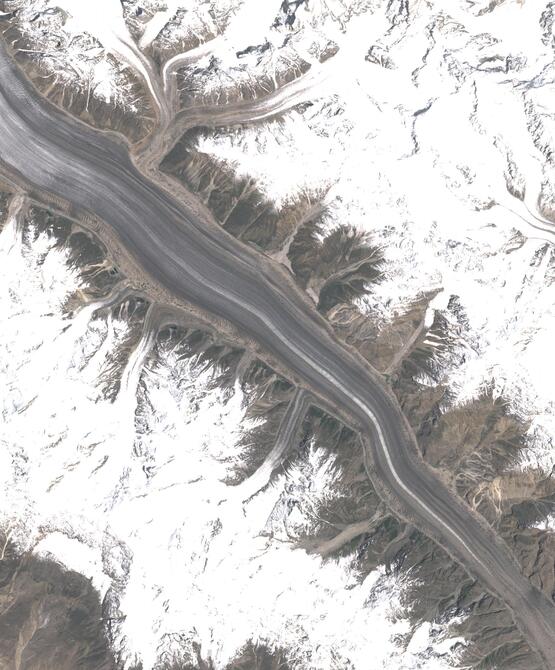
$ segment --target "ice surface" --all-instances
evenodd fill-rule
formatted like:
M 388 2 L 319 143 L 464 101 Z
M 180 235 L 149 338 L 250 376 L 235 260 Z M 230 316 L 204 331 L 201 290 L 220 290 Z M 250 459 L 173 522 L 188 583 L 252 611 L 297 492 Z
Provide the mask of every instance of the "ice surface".
M 444 642 L 444 630 L 429 638 L 420 631 L 418 648 L 404 652 L 397 636 L 411 632 L 398 598 L 403 585 L 379 569 L 359 583 L 348 558 L 328 562 L 295 548 L 288 537 L 311 527 L 313 506 L 332 495 L 335 464 L 314 446 L 306 458 L 244 506 L 223 482 L 242 455 L 237 438 L 245 428 L 243 396 L 238 386 L 229 400 L 210 385 L 210 376 L 170 351 L 144 369 L 137 402 L 129 403 L 139 389 L 130 384 L 112 404 L 99 394 L 98 377 L 108 354 L 125 336 L 126 324 L 100 315 L 92 319 L 93 308 L 84 308 L 71 319 L 61 312 L 66 298 L 79 284 L 79 278 L 67 268 L 65 255 L 45 235 L 31 248 L 22 244 L 13 220 L 0 234 L 0 303 L 4 334 L 0 344 L 2 407 L 0 482 L 3 524 L 21 548 L 31 549 L 89 577 L 101 596 L 117 592 L 124 620 L 116 631 L 116 644 L 129 666 L 140 659 L 145 670 L 153 668 L 162 654 L 184 655 L 194 642 L 201 644 L 202 654 L 220 669 L 251 639 L 287 649 L 295 668 L 327 670 L 331 667 L 367 668 L 369 648 L 379 668 L 446 668 L 452 642 Z M 276 504 L 293 487 L 300 501 L 289 517 L 274 513 L 289 506 Z M 272 536 L 266 531 L 271 518 Z

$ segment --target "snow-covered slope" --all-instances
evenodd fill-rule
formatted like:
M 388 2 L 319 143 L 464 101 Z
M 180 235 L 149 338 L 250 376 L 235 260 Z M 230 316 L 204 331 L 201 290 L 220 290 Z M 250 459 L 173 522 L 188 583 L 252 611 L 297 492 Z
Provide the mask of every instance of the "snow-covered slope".
M 90 95 L 110 102 L 115 105 L 133 106 L 132 92 L 122 67 L 128 63 L 140 70 L 141 65 L 123 20 L 119 3 L 107 0 L 91 3 L 68 0 L 21 2 L 15 0 L 4 2 L 5 12 L 14 12 L 19 27 L 31 42 L 36 56 L 58 80 L 70 86 L 77 86 L 87 82 Z M 123 59 L 121 66 L 114 58 L 107 58 L 108 54 Z
M 419 375 L 420 389 L 446 387 L 445 406 L 462 406 L 487 392 L 502 397 L 528 433 L 520 468 L 539 466 L 547 474 L 553 466 L 554 421 L 552 335 L 555 326 L 553 149 L 554 3 L 511 0 L 496 2 L 458 0 L 263 2 L 259 0 L 202 2 L 117 0 L 5 0 L 3 7 L 38 51 L 37 58 L 60 82 L 137 116 L 148 93 L 160 109 L 170 110 L 169 82 L 176 80 L 180 96 L 175 105 L 221 105 L 266 95 L 290 79 L 306 77 L 302 101 L 275 118 L 199 132 L 188 150 L 258 193 L 278 215 L 306 201 L 322 214 L 315 239 L 319 243 L 344 224 L 367 235 L 383 256 L 381 281 L 372 283 L 355 305 L 379 334 L 414 311 L 421 317 L 414 334 L 423 338 L 440 316 L 457 338 L 442 353 L 435 376 Z M 326 561 L 298 546 L 318 528 L 317 510 L 343 505 L 335 486 L 344 465 L 315 441 L 251 501 L 239 500 L 230 483 L 247 459 L 241 438 L 253 424 L 244 387 L 237 383 L 230 390 L 215 386 L 213 373 L 145 332 L 131 355 L 117 358 L 131 337 L 129 321 L 93 303 L 68 314 L 66 302 L 83 288 L 83 277 L 46 233 L 23 243 L 14 218 L 0 235 L 1 382 L 0 520 L 17 546 L 51 558 L 90 577 L 112 619 L 113 642 L 128 670 L 140 662 L 145 670 L 172 659 L 194 660 L 197 654 L 221 669 L 250 641 L 285 651 L 292 667 L 306 670 L 336 668 L 378 668 L 448 668 L 457 658 L 456 640 L 448 637 L 447 623 L 414 625 L 404 599 L 410 579 L 379 567 L 361 576 L 354 551 Z M 103 385 L 116 369 L 122 381 L 108 398 Z M 286 247 L 271 253 L 287 264 Z M 139 98 L 133 76 L 143 83 Z
M 237 439 L 245 428 L 243 391 L 237 386 L 229 396 L 211 385 L 212 373 L 179 358 L 173 349 L 158 344 L 158 357 L 148 364 L 142 375 L 137 406 L 136 387 L 123 387 L 113 403 L 99 391 L 99 377 L 110 353 L 125 336 L 126 323 L 85 305 L 71 317 L 61 309 L 68 298 L 83 282 L 68 266 L 66 255 L 45 232 L 31 245 L 24 242 L 13 218 L 0 234 L 2 338 L 1 344 L 2 410 L 0 483 L 2 494 L 2 524 L 18 547 L 58 561 L 90 578 L 114 617 L 124 615 L 113 631 L 116 647 L 128 668 L 138 662 L 152 669 L 162 658 L 194 658 L 193 645 L 199 643 L 203 656 L 221 669 L 251 640 L 286 649 L 293 667 L 324 670 L 333 667 L 366 668 L 370 648 L 377 668 L 444 668 L 455 640 L 447 641 L 444 629 L 425 626 L 410 636 L 412 626 L 401 606 L 402 581 L 378 568 L 360 583 L 349 557 L 328 563 L 295 547 L 295 534 L 313 527 L 312 513 L 322 499 L 333 504 L 335 463 L 313 444 L 306 456 L 255 498 L 243 504 L 224 481 L 243 455 Z
M 369 233 L 383 250 L 385 275 L 360 306 L 385 325 L 422 296 L 441 290 L 432 307 L 452 321 L 452 296 L 465 315 L 465 326 L 459 337 L 465 360 L 461 365 L 460 351 L 444 368 L 444 380 L 458 403 L 466 401 L 489 388 L 506 399 L 514 411 L 530 422 L 531 462 L 552 468 L 553 401 L 550 382 L 554 372 L 548 344 L 554 327 L 553 244 L 555 240 L 555 220 L 551 211 L 553 132 L 552 126 L 553 36 L 548 3 L 504 2 L 497 6 L 461 3 L 420 2 L 391 16 L 395 3 L 390 3 L 389 30 L 383 29 L 381 11 L 363 17 L 374 30 L 360 31 L 355 18 L 345 26 L 344 39 L 353 55 L 326 80 L 325 96 L 306 109 L 290 112 L 277 121 L 215 133 L 200 140 L 198 151 L 232 167 L 238 175 L 253 177 L 261 191 L 279 207 L 312 193 L 324 193 L 328 228 L 348 222 Z

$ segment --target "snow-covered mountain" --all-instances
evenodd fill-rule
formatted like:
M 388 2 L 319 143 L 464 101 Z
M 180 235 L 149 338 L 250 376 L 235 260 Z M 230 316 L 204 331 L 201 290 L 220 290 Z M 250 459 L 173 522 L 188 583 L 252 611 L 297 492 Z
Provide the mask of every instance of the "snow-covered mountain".
M 555 325 L 553 163 L 554 4 L 543 1 L 329 0 L 184 2 L 180 0 L 3 0 L 0 25 L 20 64 L 43 95 L 89 124 L 123 135 L 137 161 L 172 189 L 194 192 L 229 232 L 286 266 L 343 338 L 358 348 L 388 379 L 417 434 L 424 457 L 507 539 L 526 573 L 547 592 L 552 586 L 553 411 L 551 337 Z M 278 430 L 296 391 L 247 346 L 212 331 L 192 315 L 152 327 L 159 305 L 125 280 L 102 240 L 6 185 L 0 202 L 3 224 L 0 240 L 1 355 L 0 518 L 5 552 L 53 561 L 90 579 L 100 602 L 114 664 L 124 668 L 257 667 L 253 647 L 294 669 L 475 667 L 534 668 L 536 660 L 505 611 L 430 541 L 386 511 L 361 470 L 360 450 L 350 432 L 319 410 L 306 411 L 293 449 L 276 469 L 268 465 Z M 0 647 L 7 664 L 11 646 Z

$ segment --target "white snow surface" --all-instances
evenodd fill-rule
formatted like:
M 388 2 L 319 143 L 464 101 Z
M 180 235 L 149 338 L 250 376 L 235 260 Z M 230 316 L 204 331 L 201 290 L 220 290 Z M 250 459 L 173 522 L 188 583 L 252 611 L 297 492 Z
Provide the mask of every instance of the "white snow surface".
M 145 0 L 141 5 L 150 17 L 142 38 L 149 43 L 178 10 L 183 10 L 190 27 L 202 16 L 219 18 L 207 30 L 211 35 L 224 31 L 200 64 L 216 54 L 223 72 L 229 71 L 227 87 L 257 71 L 256 59 L 241 70 L 236 55 L 238 49 L 270 42 L 270 56 L 262 61 L 265 69 L 278 61 L 284 36 L 288 34 L 299 56 L 313 64 L 315 104 L 302 114 L 293 111 L 279 121 L 205 139 L 200 149 L 233 165 L 237 172 L 256 177 L 261 188 L 279 206 L 305 192 L 327 192 L 328 222 L 348 222 L 371 231 L 385 251 L 388 278 L 374 289 L 365 306 L 370 316 L 386 323 L 427 290 L 442 289 L 443 313 L 451 320 L 449 297 L 456 297 L 467 319 L 460 345 L 465 357 L 455 356 L 443 379 L 462 403 L 489 387 L 506 398 L 514 411 L 531 421 L 529 464 L 550 468 L 553 463 L 551 439 L 555 427 L 551 387 L 555 366 L 547 348 L 555 323 L 552 247 L 555 227 L 538 206 L 538 199 L 555 214 L 553 151 L 555 128 L 553 121 L 553 28 L 549 2 L 507 0 L 493 8 L 486 2 L 420 0 L 407 6 L 401 2 L 323 0 L 300 5 L 292 30 L 273 25 L 281 4 L 256 0 L 185 3 L 180 0 Z M 91 3 L 74 0 L 33 0 L 24 11 L 61 7 L 69 16 L 63 28 L 71 35 L 87 32 L 109 51 L 141 69 L 140 54 L 123 19 L 121 4 L 113 0 Z M 339 46 L 339 54 L 319 66 L 309 47 L 322 34 Z M 96 63 L 94 89 L 109 98 L 117 88 L 110 82 L 109 63 Z M 314 77 L 317 67 L 326 75 Z
M 50 0 L 51 6 L 59 8 L 67 12 L 69 18 L 65 25 L 66 29 L 72 34 L 88 33 L 98 40 L 107 51 L 120 58 L 137 72 L 149 89 L 154 100 L 160 105 L 156 91 L 145 63 L 145 59 L 130 34 L 123 17 L 121 4 L 110 0 L 94 0 L 94 2 L 84 2 L 80 0 Z
M 161 103 L 147 61 L 130 34 L 123 17 L 121 4 L 112 0 L 97 0 L 93 2 L 78 0 L 11 0 L 10 8 L 17 8 L 17 22 L 20 28 L 33 44 L 32 53 L 65 85 L 88 89 L 88 94 L 132 110 L 137 108 L 130 83 L 126 75 L 125 68 L 131 68 L 144 82 L 159 107 Z
M 449 668 L 457 640 L 446 638 L 445 628 L 419 629 L 406 650 L 398 636 L 411 636 L 411 628 L 399 600 L 404 585 L 379 569 L 359 583 L 348 558 L 326 562 L 292 546 L 292 540 L 313 526 L 311 512 L 323 499 L 333 503 L 335 464 L 313 445 L 306 458 L 244 506 L 223 481 L 242 454 L 236 439 L 245 428 L 243 396 L 238 387 L 229 399 L 209 386 L 210 375 L 180 361 L 171 349 L 145 368 L 138 388 L 127 387 L 112 404 L 103 398 L 97 383 L 109 353 L 125 337 L 126 323 L 93 314 L 94 306 L 81 308 L 71 319 L 61 311 L 66 298 L 80 286 L 78 274 L 67 268 L 67 256 L 44 234 L 33 245 L 23 244 L 14 219 L 0 233 L 0 306 L 2 317 L 1 363 L 0 494 L 3 500 L 0 522 L 21 549 L 29 549 L 89 577 L 102 598 L 119 598 L 119 613 L 125 616 L 116 632 L 116 645 L 128 667 L 139 661 L 150 670 L 164 657 L 186 658 L 194 643 L 200 644 L 202 655 L 221 669 L 250 639 L 288 650 L 293 667 L 318 670 L 333 668 L 367 669 L 369 649 L 377 668 Z
M 243 507 L 222 482 L 232 462 L 242 457 L 236 440 L 245 424 L 240 389 L 228 400 L 209 387 L 209 377 L 167 356 L 156 368 L 146 368 L 141 380 L 140 427 L 133 386 L 113 403 L 103 400 L 96 386 L 108 354 L 125 335 L 126 324 L 92 316 L 87 307 L 69 321 L 60 308 L 79 280 L 44 236 L 29 250 L 21 245 L 12 221 L 0 234 L 1 381 L 0 480 L 4 502 L 1 519 L 19 544 L 89 575 L 102 596 L 116 591 L 124 617 L 116 640 L 129 666 L 140 659 L 147 670 L 165 653 L 183 654 L 196 641 L 219 669 L 250 639 L 291 650 L 292 662 L 305 669 L 367 668 L 370 648 L 375 669 L 449 668 L 454 642 L 425 624 L 414 633 L 406 650 L 397 637 L 410 631 L 398 599 L 403 585 L 379 571 L 357 584 L 348 559 L 325 562 L 292 547 L 288 536 L 311 526 L 310 504 L 330 494 L 334 463 L 323 461 L 315 445 L 302 469 L 289 472 Z M 363 304 L 370 317 L 387 323 L 429 289 L 443 289 L 431 308 L 452 319 L 449 297 L 456 297 L 466 319 L 457 355 L 444 369 L 444 380 L 461 403 L 489 388 L 504 396 L 519 415 L 531 420 L 528 464 L 552 468 L 555 427 L 552 387 L 555 365 L 550 349 L 555 325 L 553 258 L 554 226 L 537 205 L 542 185 L 553 183 L 553 34 L 539 24 L 548 2 L 508 0 L 487 13 L 488 2 L 418 0 L 403 17 L 402 3 L 319 1 L 300 8 L 294 36 L 302 57 L 310 58 L 310 46 L 324 35 L 339 45 L 338 61 L 326 63 L 326 90 L 308 110 L 291 112 L 279 121 L 203 139 L 202 150 L 254 177 L 277 207 L 307 191 L 326 192 L 329 226 L 347 222 L 372 232 L 384 251 L 388 275 Z M 103 0 L 103 6 L 77 0 L 41 0 L 43 6 L 63 6 L 70 15 L 68 38 L 85 30 L 106 50 L 139 69 L 142 61 L 121 19 L 119 0 Z M 224 69 L 236 67 L 235 50 L 269 40 L 277 53 L 286 32 L 271 28 L 269 4 L 248 2 L 216 49 Z M 79 44 L 72 63 L 109 100 L 118 93 L 113 66 L 106 60 L 92 75 L 83 68 Z M 167 1 L 141 38 L 146 47 L 179 4 Z M 285 517 L 274 514 L 292 485 L 308 502 Z M 381 64 L 364 58 L 371 46 Z M 249 4 L 261 10 L 251 22 Z
M 506 399 L 514 412 L 530 422 L 529 449 L 522 466 L 540 466 L 550 471 L 555 459 L 552 443 L 555 427 L 552 386 L 555 364 L 549 348 L 555 326 L 554 242 L 555 216 L 540 208 L 538 199 L 555 213 L 552 194 L 555 129 L 553 122 L 553 30 L 547 22 L 548 2 L 508 1 L 485 13 L 488 3 L 449 2 L 412 2 L 406 18 L 401 10 L 403 3 L 390 3 L 393 9 L 384 14 L 385 2 L 374 11 L 335 26 L 340 53 L 320 67 L 330 71 L 322 98 L 316 86 L 314 106 L 302 112 L 292 111 L 278 121 L 204 137 L 199 150 L 233 166 L 238 173 L 254 177 L 264 193 L 279 206 L 304 194 L 326 192 L 328 226 L 349 223 L 371 232 L 384 251 L 387 275 L 362 305 L 372 319 L 385 324 L 407 308 L 425 292 L 441 289 L 440 302 L 431 307 L 454 321 L 449 298 L 455 297 L 465 317 L 458 350 L 445 368 L 443 382 L 449 386 L 456 402 L 464 403 L 489 388 Z M 372 46 L 378 62 L 363 58 Z

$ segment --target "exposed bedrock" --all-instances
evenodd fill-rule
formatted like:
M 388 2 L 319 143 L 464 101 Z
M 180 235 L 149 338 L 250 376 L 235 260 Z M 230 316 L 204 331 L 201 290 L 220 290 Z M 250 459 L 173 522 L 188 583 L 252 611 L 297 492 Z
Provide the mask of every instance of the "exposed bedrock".
M 231 67 L 223 65 L 215 55 L 211 57 L 206 67 L 201 67 L 196 64 L 177 70 L 176 81 L 180 109 L 186 109 L 197 105 L 226 104 L 255 99 L 269 94 L 307 73 L 312 65 L 302 58 L 292 44 L 288 44 L 287 37 L 281 48 L 276 50 L 270 43 L 264 43 L 242 53 L 238 53 L 237 64 Z
M 7 221 L 8 217 L 9 207 L 12 197 L 9 191 L 5 191 L 1 190 L 1 182 L 0 185 L 0 232 Z
M 320 410 L 314 409 L 306 417 L 303 429 L 303 442 L 291 453 L 285 468 L 294 468 L 306 458 L 305 450 L 316 447 L 333 459 L 333 477 L 322 503 L 316 507 L 303 489 L 292 487 L 282 496 L 275 514 L 275 526 L 269 521 L 268 532 L 278 532 L 282 518 L 289 539 L 309 551 L 331 560 L 339 556 L 351 557 L 353 568 L 361 579 L 374 570 L 381 568 L 396 574 L 401 585 L 402 602 L 412 624 L 415 628 L 423 622 L 429 622 L 440 628 L 448 627 L 450 635 L 462 637 L 465 641 L 457 651 L 461 667 L 474 668 L 499 667 L 519 670 L 542 668 L 541 663 L 523 639 L 505 606 L 486 592 L 482 585 L 470 578 L 444 551 L 414 528 L 398 518 L 384 507 L 366 475 L 362 451 L 356 435 Z M 314 521 L 310 530 L 295 523 L 296 510 L 310 514 Z
M 4 549 L 0 564 L 0 666 L 6 670 L 115 670 L 116 665 L 110 651 L 102 620 L 102 607 L 98 595 L 88 579 L 75 572 L 65 570 L 55 562 L 17 553 L 9 543 Z
M 161 66 L 172 57 L 189 52 L 202 44 L 208 43 L 216 37 L 224 32 L 233 16 L 233 4 L 228 2 L 212 2 L 194 3 L 198 6 L 189 6 L 184 2 L 180 9 L 160 3 L 144 2 L 140 0 L 121 0 L 124 19 L 130 33 L 144 52 L 150 56 L 157 65 Z
M 290 670 L 291 666 L 288 663 L 286 654 L 281 649 L 272 649 L 259 642 L 250 642 L 233 660 L 226 665 L 225 670 Z M 205 659 L 201 646 L 194 644 L 194 651 L 197 659 L 193 662 L 185 662 L 178 660 L 168 660 L 157 665 L 156 670 L 214 670 L 214 666 L 210 659 Z M 142 668 L 134 667 L 129 670 L 142 670 Z
M 449 336 L 450 327 L 436 318 L 431 330 L 437 330 L 433 348 L 418 345 L 408 352 L 390 381 L 416 433 L 423 456 L 464 500 L 494 526 L 510 547 L 524 572 L 535 586 L 551 599 L 555 597 L 555 573 L 553 565 L 555 534 L 548 528 L 538 528 L 551 516 L 555 493 L 555 483 L 551 473 L 536 467 L 523 467 L 529 447 L 527 423 L 512 413 L 503 399 L 486 390 L 482 395 L 461 405 L 453 405 L 449 390 L 441 381 L 442 357 L 456 354 L 455 338 Z
M 24 213 L 21 223 L 21 235 L 23 244 L 32 250 L 40 238 L 43 243 L 44 251 L 38 259 L 39 264 L 43 263 L 50 251 L 54 249 L 64 254 L 68 267 L 78 275 L 80 280 L 77 292 L 68 299 L 65 309 L 69 312 L 86 303 L 98 301 L 109 295 L 123 278 L 111 259 L 107 247 L 93 234 L 76 222 L 38 205 L 31 204 Z
M 312 212 L 319 198 L 315 195 L 307 195 L 277 208 L 269 196 L 264 194 L 254 179 L 250 177 L 238 175 L 233 165 L 203 152 L 200 146 L 205 137 L 218 137 L 218 130 L 214 136 L 211 129 L 196 128 L 187 132 L 163 160 L 161 168 L 165 173 L 174 177 L 202 199 L 225 230 L 242 241 L 253 245 L 267 252 L 278 252 L 288 244 L 297 229 Z
M 337 225 L 325 219 L 324 193 L 305 193 L 278 207 L 263 192 L 254 178 L 238 175 L 234 165 L 202 151 L 202 141 L 209 138 L 217 143 L 220 132 L 227 137 L 229 129 L 218 131 L 196 128 L 187 132 L 168 154 L 161 165 L 162 171 L 176 178 L 189 189 L 198 194 L 226 230 L 242 241 L 257 246 L 290 268 L 300 284 L 316 302 L 319 310 L 327 314 L 346 306 L 360 315 L 353 303 L 368 292 L 370 286 L 381 279 L 382 257 L 381 250 L 372 244 L 371 236 L 348 224 Z M 360 319 L 351 330 L 355 331 Z
M 160 68 L 173 57 L 179 54 L 184 54 L 212 40 L 224 31 L 227 24 L 226 16 L 217 16 L 214 12 L 205 14 L 208 21 L 197 20 L 197 22 L 191 21 L 191 13 L 182 8 L 171 15 L 167 12 L 164 17 L 168 19 L 157 34 L 146 43 L 149 22 L 155 16 L 135 0 L 124 0 L 123 5 L 126 21 L 131 33 L 146 52 Z
M 233 476 L 229 478 L 230 494 L 243 494 L 246 499 L 268 484 L 273 473 L 283 461 L 287 452 L 300 440 L 298 426 L 307 409 L 304 400 L 298 407 L 299 420 L 296 412 L 293 417 L 294 423 L 286 433 L 286 440 L 276 457 L 276 443 L 283 420 L 295 398 L 295 390 L 291 384 L 248 350 L 238 346 L 219 334 L 208 331 L 192 319 L 188 326 L 167 324 L 160 329 L 146 365 L 147 369 L 155 374 L 160 360 L 165 358 L 171 353 L 180 363 L 188 365 L 194 377 L 207 372 L 210 377 L 209 388 L 218 389 L 222 394 L 222 401 L 227 402 L 237 390 L 241 394 L 244 411 L 243 420 L 246 426 L 238 440 L 241 456 L 240 461 L 233 461 Z M 178 391 L 184 383 L 176 369 L 175 387 Z M 144 425 L 140 429 L 148 432 L 148 426 Z
M 141 141 L 154 129 L 156 122 L 156 110 L 144 82 L 130 67 L 125 67 L 112 55 L 104 52 L 101 45 L 91 36 L 83 35 L 72 38 L 83 42 L 81 49 L 86 67 L 92 69 L 105 61 L 112 74 L 113 81 L 101 83 L 92 81 L 64 67 L 65 51 L 69 46 L 68 38 L 62 30 L 58 33 L 51 25 L 52 17 L 50 13 L 43 35 L 48 43 L 41 45 L 35 44 L 31 38 L 24 34 L 15 20 L 0 21 L 0 27 L 7 44 L 11 46 L 14 57 L 38 91 L 56 105 L 96 128 L 114 131 L 121 134 L 133 143 Z M 113 92 L 104 92 L 101 86 L 111 86 L 121 94 L 119 99 L 113 99 Z M 58 10 L 60 29 L 65 20 L 63 11 Z
M 386 372 L 405 412 L 420 438 L 422 453 L 458 490 L 461 495 L 509 538 L 527 574 L 550 596 L 554 588 L 548 559 L 552 538 L 528 526 L 551 500 L 551 483 L 527 472 L 528 480 L 510 471 L 522 446 L 522 431 L 518 423 L 491 399 L 479 399 L 468 413 L 450 408 L 447 390 L 439 383 L 443 352 L 450 353 L 454 333 L 438 316 L 430 327 L 425 324 L 427 297 L 390 325 L 387 337 L 362 324 L 369 320 L 356 303 L 381 276 L 382 258 L 370 239 L 345 224 L 324 233 L 312 215 L 314 201 L 298 202 L 278 212 L 250 178 L 237 178 L 232 168 L 218 163 L 195 148 L 202 129 L 188 134 L 166 159 L 163 168 L 201 196 L 224 227 L 241 240 L 278 255 L 280 251 L 299 281 L 344 338 L 358 347 L 378 367 Z M 334 482 L 338 490 L 337 502 L 316 511 L 319 521 L 317 531 L 308 536 L 291 525 L 289 531 L 298 544 L 325 557 L 354 553 L 361 574 L 382 565 L 420 579 L 410 587 L 408 599 L 415 621 L 440 619 L 447 614 L 466 615 L 460 631 L 471 642 L 466 652 L 473 667 L 534 668 L 538 663 L 514 627 L 508 611 L 473 582 L 432 542 L 381 507 L 377 494 L 369 484 L 359 443 L 349 430 L 317 409 L 310 412 L 293 440 L 283 467 L 294 464 L 315 440 L 338 457 Z M 214 369 L 214 384 L 240 385 L 249 404 L 246 418 L 261 421 L 245 438 L 245 457 L 232 484 L 245 482 L 267 464 L 296 390 L 268 365 L 199 328 L 162 330 L 153 338 L 151 303 L 139 296 L 127 297 L 111 307 L 110 319 L 127 323 L 130 334 L 107 369 L 108 393 L 116 397 L 123 384 L 116 376 L 139 371 L 150 355 L 154 361 L 157 346 L 180 346 L 180 357 L 191 359 L 196 367 Z M 90 267 L 98 295 L 108 295 L 113 288 L 101 249 L 87 234 L 67 232 L 62 224 L 58 235 L 74 256 L 76 266 Z M 292 509 L 302 502 L 294 491 L 281 504 Z M 379 342 L 389 341 L 385 353 L 379 350 Z M 422 384 L 423 377 L 436 383 Z
M 32 254 L 38 270 L 48 263 L 52 254 L 61 255 L 67 268 L 77 279 L 75 289 L 65 297 L 62 309 L 68 320 L 68 328 L 75 326 L 84 333 L 91 324 L 94 329 L 99 324 L 100 343 L 98 349 L 106 348 L 106 354 L 98 382 L 98 387 L 103 397 L 115 400 L 119 394 L 129 390 L 134 394 L 135 388 L 139 381 L 142 367 L 149 353 L 152 339 L 158 331 L 158 312 L 150 301 L 138 292 L 134 291 L 113 261 L 107 248 L 96 235 L 83 227 L 77 222 L 36 204 L 26 203 L 17 213 L 17 219 L 14 223 L 15 234 L 19 236 L 24 253 Z M 88 347 L 85 361 L 90 361 L 98 352 Z M 14 196 L 10 202 L 14 203 L 19 196 Z M 8 211 L 12 212 L 13 206 L 8 204 Z
M 279 234 L 289 220 L 284 213 L 252 215 L 248 207 L 240 207 L 242 198 L 259 203 L 260 193 L 253 179 L 235 177 L 233 168 L 198 150 L 199 141 L 214 131 L 196 129 L 186 134 L 162 164 L 163 169 L 199 194 L 230 233 L 247 242 L 254 243 L 288 266 L 301 286 L 308 292 L 342 339 L 357 348 L 373 365 L 385 373 L 419 439 L 419 445 L 426 460 L 442 474 L 443 479 L 505 536 L 526 574 L 550 599 L 553 593 L 552 544 L 551 533 L 529 527 L 546 517 L 554 488 L 544 472 L 521 472 L 517 467 L 524 446 L 527 427 L 509 413 L 504 403 L 488 394 L 462 407 L 454 407 L 448 386 L 444 383 L 444 369 L 464 356 L 460 343 L 466 323 L 456 296 L 449 301 L 446 315 L 429 307 L 438 290 L 430 290 L 386 324 L 377 324 L 364 305 L 364 299 L 387 270 L 371 238 L 348 225 L 330 226 L 324 207 L 318 208 L 318 199 L 311 201 L 287 232 Z M 407 599 L 416 621 L 444 621 L 449 617 L 465 616 L 457 631 L 468 643 L 460 658 L 470 667 L 539 668 L 540 663 L 513 624 L 511 613 L 477 583 L 471 582 L 447 555 L 412 528 L 385 510 L 367 479 L 361 451 L 354 436 L 318 410 L 311 410 L 283 467 L 288 468 L 300 458 L 316 435 L 339 455 L 333 483 L 341 491 L 331 504 L 313 513 L 321 520 L 316 532 L 307 535 L 293 525 L 287 531 L 301 547 L 326 557 L 355 555 L 362 575 L 382 565 L 410 576 Z M 268 443 L 277 430 L 284 407 L 273 420 L 271 411 L 252 445 Z M 302 499 L 292 494 L 280 509 L 302 505 Z M 420 588 L 413 584 L 413 576 L 421 576 Z
M 341 224 L 327 228 L 316 218 L 303 223 L 292 240 L 288 250 L 288 258 L 291 268 L 300 284 L 314 297 L 321 312 L 327 313 L 341 305 L 349 305 L 367 293 L 371 284 L 380 280 L 383 263 L 381 250 L 373 245 L 369 234 L 347 224 Z
M 290 666 L 287 661 L 286 655 L 280 650 L 273 650 L 261 645 L 256 645 L 251 643 L 244 649 L 240 655 L 229 664 L 227 670 L 290 670 Z
M 107 319 L 108 325 L 105 339 L 113 337 L 113 324 L 120 322 L 124 330 L 124 335 L 120 337 L 112 344 L 99 380 L 99 387 L 104 397 L 115 401 L 119 394 L 129 392 L 134 395 L 141 376 L 142 367 L 148 355 L 151 339 L 156 335 L 156 325 L 151 322 L 152 308 L 149 302 L 141 296 L 130 294 L 108 309 Z

